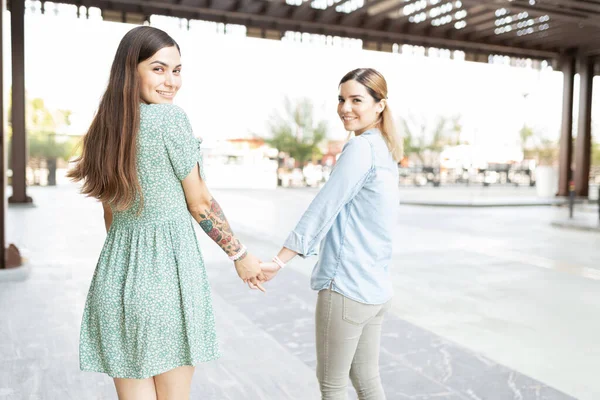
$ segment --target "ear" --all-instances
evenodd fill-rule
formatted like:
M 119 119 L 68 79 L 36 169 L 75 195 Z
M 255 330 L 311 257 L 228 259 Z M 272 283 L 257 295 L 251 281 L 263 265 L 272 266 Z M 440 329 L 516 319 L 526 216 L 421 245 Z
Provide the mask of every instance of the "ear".
M 382 113 L 385 109 L 386 105 L 387 107 L 386 99 L 383 99 L 379 101 L 378 106 L 378 113 Z

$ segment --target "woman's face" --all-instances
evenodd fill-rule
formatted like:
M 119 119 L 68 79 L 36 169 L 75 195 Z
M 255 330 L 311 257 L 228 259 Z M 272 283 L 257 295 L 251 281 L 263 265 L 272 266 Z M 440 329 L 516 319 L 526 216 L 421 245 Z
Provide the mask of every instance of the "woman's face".
M 181 65 L 180 54 L 176 46 L 162 48 L 151 57 L 139 63 L 137 68 L 140 79 L 140 96 L 142 101 L 148 104 L 155 104 L 172 103 L 175 96 L 181 86 Z
M 357 136 L 375 126 L 385 106 L 384 100 L 377 102 L 368 92 L 365 86 L 354 80 L 350 80 L 341 84 L 339 88 L 338 107 L 338 113 L 347 131 L 353 131 Z

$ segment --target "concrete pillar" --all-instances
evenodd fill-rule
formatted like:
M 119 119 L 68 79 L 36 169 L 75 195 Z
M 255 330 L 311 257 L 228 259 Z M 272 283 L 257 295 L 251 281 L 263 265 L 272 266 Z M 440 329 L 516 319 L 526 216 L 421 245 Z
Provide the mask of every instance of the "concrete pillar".
M 25 9 L 24 0 L 11 0 L 11 32 L 12 54 L 12 156 L 11 158 L 13 175 L 12 176 L 12 185 L 13 191 L 12 195 L 9 199 L 9 203 L 29 203 L 33 200 L 26 193 L 26 169 L 28 154 L 27 149 L 25 119 L 25 110 L 24 55 L 24 13 Z
M 573 112 L 573 99 L 574 87 L 575 65 L 575 58 L 571 56 L 567 56 L 562 61 L 563 83 L 563 97 L 562 118 L 560 144 L 559 163 L 559 179 L 558 196 L 568 196 L 569 192 L 569 182 L 572 178 L 571 174 L 572 156 L 572 134 Z
M 592 96 L 593 74 L 593 62 L 588 56 L 578 56 L 578 68 L 580 76 L 580 92 L 578 122 L 578 133 L 575 146 L 575 175 L 574 173 L 575 193 L 578 196 L 588 196 L 589 184 L 589 177 L 591 157 L 591 120 Z

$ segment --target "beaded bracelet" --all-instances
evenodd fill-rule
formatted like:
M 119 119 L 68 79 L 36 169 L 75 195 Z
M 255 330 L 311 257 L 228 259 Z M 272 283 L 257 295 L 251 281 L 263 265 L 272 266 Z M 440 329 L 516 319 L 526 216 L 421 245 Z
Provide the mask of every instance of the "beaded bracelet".
M 274 256 L 272 260 L 275 263 L 282 269 L 287 265 L 280 259 L 276 256 Z
M 230 260 L 235 261 L 236 261 L 246 254 L 247 250 L 247 248 L 243 245 L 241 245 L 241 247 L 239 251 L 235 254 L 231 256 L 229 256 Z

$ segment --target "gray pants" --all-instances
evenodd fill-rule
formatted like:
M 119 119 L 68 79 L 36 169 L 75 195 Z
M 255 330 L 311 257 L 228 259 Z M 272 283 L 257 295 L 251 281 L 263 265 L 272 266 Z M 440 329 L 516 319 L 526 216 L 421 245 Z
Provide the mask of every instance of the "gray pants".
M 391 307 L 391 301 L 381 305 L 368 305 L 351 300 L 336 292 L 327 289 L 319 291 L 316 311 L 317 375 L 323 400 L 347 400 L 347 383 L 350 378 L 360 400 L 385 400 L 385 395 L 381 383 L 379 372 L 379 358 L 382 322 L 384 314 Z

